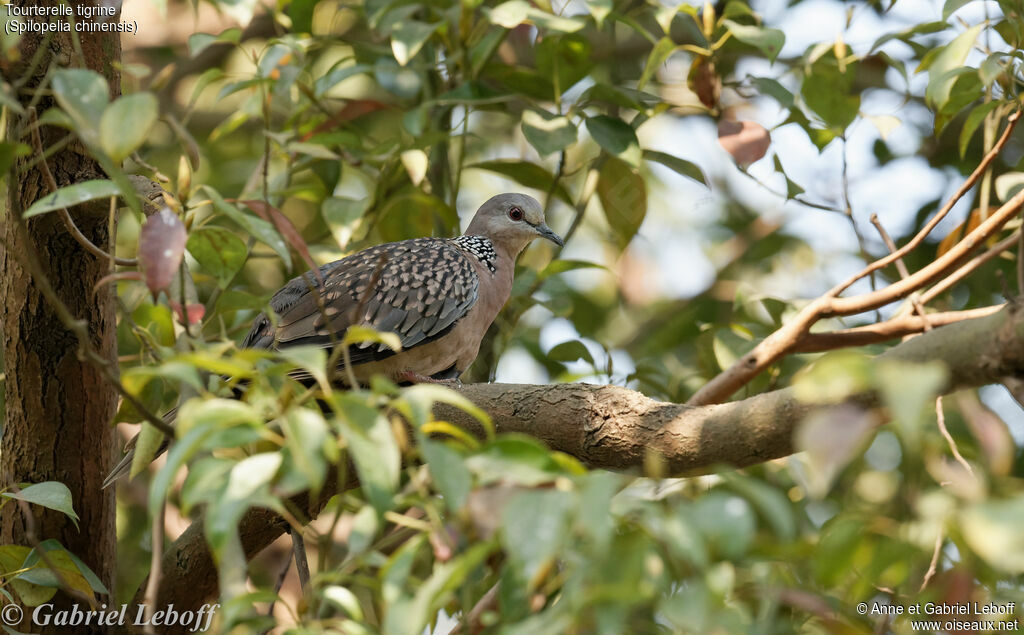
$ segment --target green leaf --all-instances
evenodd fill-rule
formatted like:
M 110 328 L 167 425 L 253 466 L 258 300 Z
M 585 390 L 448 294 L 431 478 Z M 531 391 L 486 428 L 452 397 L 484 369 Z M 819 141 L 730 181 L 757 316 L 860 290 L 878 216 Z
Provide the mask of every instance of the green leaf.
M 351 395 L 335 393 L 330 400 L 336 416 L 335 420 L 347 444 L 362 486 L 370 503 L 381 514 L 391 508 L 393 496 L 398 486 L 401 463 L 400 451 L 387 417 L 361 400 Z
M 797 374 L 793 381 L 794 396 L 799 400 L 807 403 L 830 404 L 840 403 L 850 396 L 864 391 L 871 386 L 870 360 L 861 353 L 850 351 L 835 351 L 823 356 Z
M 568 493 L 557 490 L 522 491 L 511 498 L 502 511 L 502 543 L 508 555 L 511 566 L 518 570 L 520 579 L 526 582 L 531 590 L 541 581 L 538 576 L 560 552 L 567 538 L 566 523 L 572 502 Z
M 759 93 L 770 96 L 786 109 L 790 109 L 794 108 L 795 102 L 793 94 L 778 81 L 772 78 L 760 77 L 751 77 L 750 80 Z
M 495 7 L 489 11 L 489 18 L 492 23 L 509 29 L 513 29 L 523 23 L 530 22 L 541 28 L 570 33 L 582 29 L 585 25 L 584 21 L 574 18 L 557 16 L 534 7 L 524 0 L 510 0 Z
M 984 25 L 979 24 L 963 32 L 937 53 L 927 66 L 929 79 L 925 94 L 926 102 L 934 109 L 941 110 L 950 97 L 951 90 L 959 74 L 963 72 L 963 65 L 968 55 Z M 924 70 L 925 62 L 917 70 Z
M 79 518 L 73 508 L 71 491 L 62 482 L 48 481 L 27 486 L 18 492 L 5 492 L 1 495 L 7 498 L 21 500 L 63 513 L 74 522 L 77 528 Z
M 978 127 L 989 113 L 1003 104 L 999 101 L 993 101 L 980 104 L 972 109 L 965 119 L 960 134 L 958 144 L 959 154 L 962 159 L 964 157 L 971 139 Z M 1000 195 L 1000 200 L 1004 200 Z
M 259 414 L 253 405 L 236 399 L 218 398 L 194 399 L 188 401 L 179 408 L 176 426 L 178 436 L 185 435 L 195 428 L 208 429 L 212 431 L 243 425 L 257 427 L 264 424 L 263 418 Z
M 231 27 L 217 35 L 202 33 L 196 33 L 189 36 L 187 45 L 190 57 L 196 57 L 208 47 L 216 43 L 230 43 L 237 44 L 240 40 L 242 32 L 236 27 Z
M 861 409 L 850 405 L 840 405 L 826 410 L 818 410 L 810 414 L 798 427 L 794 440 L 796 448 L 805 454 L 808 471 L 807 477 L 809 493 L 820 500 L 827 494 L 841 471 L 865 450 L 875 431 L 876 423 L 873 416 Z
M 103 113 L 100 124 L 100 146 L 114 162 L 121 162 L 142 145 L 150 135 L 150 131 L 159 113 L 159 105 L 157 99 L 152 93 L 142 92 L 121 97 L 108 106 Z
M 662 37 L 654 46 L 649 54 L 640 78 L 637 83 L 636 89 L 642 90 L 647 83 L 654 75 L 661 66 L 669 59 L 676 49 L 675 43 L 668 37 Z
M 0 180 L 5 179 L 11 166 L 13 166 L 19 157 L 28 156 L 31 152 L 29 146 L 23 143 L 0 142 Z
M 226 487 L 228 474 L 236 461 L 217 457 L 203 457 L 190 464 L 187 477 L 181 491 L 181 504 L 183 513 L 188 514 L 199 505 L 215 501 L 222 497 L 224 488 Z
M 291 268 L 292 264 L 289 250 L 285 241 L 269 222 L 240 210 L 234 204 L 230 204 L 221 197 L 219 193 L 211 187 L 204 185 L 202 188 L 206 193 L 216 211 L 223 214 L 239 225 L 254 237 L 270 247 L 281 257 L 285 264 L 286 268 Z
M 1019 531 L 1024 524 L 1024 497 L 1018 496 L 1011 499 L 986 501 L 974 504 L 963 511 L 960 516 L 960 526 L 967 544 L 994 568 L 1016 575 L 1024 573 L 1024 532 Z
M 767 522 L 772 528 L 780 541 L 790 541 L 796 536 L 797 526 L 790 500 L 779 489 L 757 478 L 748 477 L 737 472 L 723 472 L 721 475 L 729 489 L 744 497 Z
M 412 190 L 407 193 L 399 195 L 388 200 L 379 213 L 377 229 L 382 239 L 388 242 L 420 237 L 431 234 L 438 223 L 448 228 L 448 231 L 458 230 L 458 215 L 444 201 L 436 196 L 417 190 Z
M 371 547 L 381 527 L 381 523 L 373 507 L 369 505 L 363 505 L 354 515 L 351 532 L 348 541 L 348 546 L 350 554 L 359 554 Z
M 490 443 L 481 451 L 465 459 L 466 466 L 477 476 L 482 486 L 498 481 L 506 481 L 526 486 L 534 486 L 544 483 L 548 483 L 565 473 L 553 459 L 551 453 L 536 440 L 527 436 L 506 434 Z
M 537 44 L 534 50 L 536 71 L 543 82 L 551 82 L 551 88 L 544 91 L 547 95 L 559 94 L 563 94 L 587 75 L 595 65 L 591 41 L 579 33 L 546 37 Z M 509 88 L 516 88 L 510 84 Z
M 998 199 L 1005 203 L 1018 193 L 1024 186 L 1024 172 L 1011 172 L 1003 174 L 996 178 L 995 183 L 995 190 Z
M 507 177 L 524 186 L 543 191 L 548 191 L 554 183 L 554 176 L 548 171 L 535 163 L 517 160 L 492 160 L 466 166 L 467 169 L 481 169 L 497 173 Z M 562 185 L 558 184 L 555 190 L 556 195 L 569 205 L 573 205 L 572 199 Z
M 774 165 L 776 172 L 782 174 L 785 179 L 787 186 L 787 198 L 792 199 L 805 191 L 800 185 L 791 180 L 784 170 L 781 160 L 777 153 L 774 157 Z
M 80 573 L 86 580 L 94 592 L 104 594 L 109 594 L 109 591 L 95 573 L 75 554 L 69 551 L 55 539 L 41 541 L 40 547 L 46 550 L 58 548 L 64 551 L 75 565 Z
M 713 491 L 694 502 L 689 517 L 706 539 L 708 544 L 718 551 L 724 558 L 735 559 L 742 557 L 749 548 L 756 532 L 757 527 L 756 518 L 747 501 L 735 495 L 717 491 Z
M 101 119 L 109 101 L 109 91 L 106 80 L 100 74 L 90 70 L 78 69 L 62 69 L 54 72 L 52 83 L 53 91 L 58 103 L 71 119 L 79 136 L 88 143 L 94 143 L 98 138 Z
M 642 154 L 644 159 L 657 162 L 671 169 L 681 175 L 692 179 L 708 187 L 707 179 L 700 167 L 690 161 L 679 158 L 667 153 L 650 150 L 644 150 Z
M 547 354 L 548 358 L 555 361 L 566 362 L 574 362 L 581 359 L 594 366 L 594 360 L 586 346 L 580 340 L 570 340 L 561 343 L 551 348 Z
M 276 511 L 284 511 L 280 501 L 269 493 L 269 485 L 275 477 L 283 461 L 283 453 L 274 451 L 259 453 L 246 457 L 234 465 L 229 473 L 227 486 L 220 499 L 208 507 L 204 531 L 219 568 L 221 589 L 234 589 L 236 593 L 244 590 L 245 574 L 245 557 L 239 541 L 237 524 L 246 510 L 252 507 L 264 507 Z
M 429 24 L 413 21 L 408 21 L 400 24 L 391 34 L 391 46 L 394 57 L 401 66 L 405 66 L 421 49 L 426 42 L 444 22 Z
M 61 581 L 43 560 L 40 551 L 46 552 L 47 558 L 62 578 L 64 583 L 71 588 L 88 597 L 92 596 L 94 588 L 93 583 L 98 584 L 100 588 L 105 588 L 92 571 L 88 570 L 92 580 L 87 579 L 79 567 L 80 560 L 64 548 L 58 540 L 50 539 L 42 542 L 26 556 L 23 566 L 31 569 L 18 575 L 17 578 L 37 585 L 58 588 L 62 586 Z
M 305 408 L 292 408 L 285 415 L 282 421 L 286 439 L 286 446 L 289 450 L 293 459 L 294 466 L 306 480 L 306 486 L 315 493 L 322 489 L 327 470 L 327 463 L 323 448 L 330 442 L 326 423 L 320 412 Z
M 243 28 L 248 26 L 252 19 L 258 4 L 258 0 L 226 0 L 218 4 L 218 9 L 236 21 Z
M 329 380 L 326 368 L 328 356 L 326 349 L 316 346 L 300 345 L 283 347 L 277 352 L 280 356 L 300 368 L 302 374 L 306 374 L 316 380 L 322 389 L 329 392 Z
M 537 151 L 543 157 L 555 152 L 560 152 L 577 141 L 577 128 L 568 118 L 554 115 L 543 110 L 537 111 L 528 109 L 523 111 L 522 122 L 522 130 L 527 140 Z
M 454 593 L 494 550 L 491 542 L 471 546 L 458 557 L 435 567 L 429 578 L 418 585 L 412 598 L 403 597 L 389 607 L 385 616 L 382 633 L 419 633 L 429 629 L 429 623 L 445 605 L 451 600 Z
M 42 586 L 31 583 L 16 576 L 9 576 L 13 572 L 24 568 L 24 562 L 32 551 L 29 547 L 18 545 L 9 544 L 0 546 L 0 569 L 4 574 L 4 578 L 10 580 L 10 584 L 23 604 L 30 607 L 38 606 L 47 602 L 56 594 L 57 589 L 52 586 Z
M 419 402 L 420 407 L 425 409 L 430 407 L 435 402 L 444 403 L 455 407 L 472 416 L 480 423 L 486 434 L 488 439 L 493 439 L 495 432 L 494 424 L 489 414 L 460 393 L 444 386 L 426 383 L 422 383 L 408 388 L 403 391 L 403 397 L 411 402 Z
M 165 503 L 165 499 L 179 468 L 199 450 L 202 444 L 213 431 L 211 426 L 197 426 L 192 429 L 175 443 L 171 445 L 166 462 L 157 472 L 150 484 L 148 503 L 148 510 L 151 517 L 158 518 L 161 509 Z
M 818 58 L 811 66 L 810 73 L 805 76 L 800 90 L 805 102 L 827 125 L 841 131 L 851 124 L 857 116 L 860 105 L 860 94 L 853 91 L 857 64 L 848 62 L 842 70 L 833 53 L 829 53 Z
M 920 432 L 924 420 L 923 416 L 926 411 L 934 407 L 935 397 L 947 383 L 949 378 L 949 369 L 941 362 L 914 363 L 884 359 L 879 360 L 875 368 L 875 379 L 876 385 L 892 415 L 897 429 L 901 434 L 905 443 L 912 447 L 919 447 Z
M 608 16 L 614 8 L 614 0 L 587 0 L 586 3 L 589 11 L 594 19 L 599 30 L 601 29 L 603 22 Z
M 364 214 L 370 207 L 372 200 L 368 197 L 357 199 L 338 197 L 328 197 L 323 202 L 321 209 L 321 214 L 338 246 L 343 249 L 347 248 L 357 231 Z
M 129 479 L 133 479 L 139 474 L 145 471 L 155 458 L 159 449 L 164 442 L 165 436 L 161 431 L 147 421 L 143 421 L 140 431 L 135 443 L 134 452 L 130 468 Z
M 352 591 L 345 587 L 334 585 L 324 587 L 322 594 L 323 600 L 328 604 L 341 609 L 350 619 L 360 622 L 364 620 L 364 613 L 357 597 Z
M 914 25 L 898 32 L 885 34 L 877 39 L 872 45 L 869 54 L 873 53 L 884 44 L 893 40 L 898 40 L 910 43 L 911 38 L 917 35 L 929 34 L 945 30 L 950 26 L 944 21 L 933 21 Z
M 600 264 L 586 261 L 567 259 L 558 259 L 550 262 L 537 276 L 539 281 L 555 275 L 569 271 L 587 268 L 597 268 L 607 271 L 606 267 Z
M 63 187 L 33 203 L 23 214 L 23 218 L 28 218 L 63 208 L 69 208 L 87 201 L 118 196 L 122 193 L 120 187 L 112 181 L 106 180 L 90 180 Z
M 1003 58 L 1006 54 L 1002 52 L 998 52 L 990 55 L 982 62 L 978 69 L 979 78 L 984 86 L 988 87 L 995 83 L 998 77 L 1005 72 Z
M 197 260 L 204 271 L 212 275 L 221 289 L 226 289 L 245 262 L 248 252 L 245 242 L 228 229 L 209 225 L 191 230 L 186 245 L 189 253 Z
M 491 23 L 501 26 L 508 29 L 513 29 L 526 21 L 532 7 L 524 0 L 510 0 L 491 9 L 488 16 Z
M 614 158 L 608 158 L 601 169 L 597 186 L 597 193 L 607 220 L 615 234 L 619 248 L 624 249 L 629 243 L 640 228 L 647 211 L 647 196 L 645 182 L 638 172 L 625 162 Z
M 420 444 L 420 450 L 429 467 L 430 473 L 448 508 L 454 514 L 459 513 L 465 503 L 472 486 L 472 475 L 465 465 L 463 457 L 459 453 L 443 443 L 427 440 L 423 440 Z
M 343 66 L 335 66 L 328 72 L 322 76 L 317 78 L 314 83 L 314 92 L 317 97 L 323 96 L 330 90 L 343 81 L 358 74 L 367 74 L 372 72 L 373 67 L 366 64 L 350 64 L 348 59 L 341 62 L 349 65 Z
M 760 49 L 766 56 L 773 63 L 785 44 L 785 35 L 781 30 L 764 27 L 748 25 L 742 25 L 732 20 L 726 19 L 721 22 L 737 40 Z
M 620 158 L 634 167 L 639 167 L 641 153 L 636 133 L 630 126 L 620 119 L 604 115 L 598 115 L 586 119 L 587 128 L 594 140 L 611 155 Z
M 943 6 L 942 13 L 942 20 L 947 21 L 952 14 L 962 7 L 970 2 L 972 0 L 946 0 Z

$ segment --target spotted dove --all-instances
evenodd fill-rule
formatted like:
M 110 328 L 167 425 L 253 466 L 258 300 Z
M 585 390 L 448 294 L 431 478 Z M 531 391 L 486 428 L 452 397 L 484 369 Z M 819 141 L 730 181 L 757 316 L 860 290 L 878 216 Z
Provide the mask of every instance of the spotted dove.
M 341 339 L 349 325 L 358 324 L 397 334 L 402 345 L 399 353 L 379 344 L 364 344 L 349 348 L 352 373 L 360 383 L 377 373 L 399 382 L 456 380 L 476 358 L 484 334 L 510 296 L 516 257 L 534 238 L 543 237 L 562 246 L 562 239 L 546 225 L 542 207 L 532 196 L 510 193 L 494 196 L 480 207 L 464 234 L 456 238 L 421 238 L 377 245 L 320 267 L 323 284 L 311 271 L 293 279 L 273 295 L 268 305 L 277 317 L 276 324 L 265 314 L 258 315 L 242 346 L 272 350 L 301 345 L 313 345 L 328 348 Z M 129 470 L 132 456 L 131 449 L 106 479 L 105 487 Z

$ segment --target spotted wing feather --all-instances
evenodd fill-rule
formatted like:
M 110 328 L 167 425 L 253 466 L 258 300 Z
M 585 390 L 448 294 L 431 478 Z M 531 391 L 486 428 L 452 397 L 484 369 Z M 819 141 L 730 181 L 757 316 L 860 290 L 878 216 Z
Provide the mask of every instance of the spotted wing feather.
M 477 301 L 480 281 L 468 259 L 450 240 L 423 238 L 376 246 L 320 267 L 326 283 L 322 289 L 310 272 L 292 280 L 273 296 L 269 306 L 279 316 L 276 328 L 265 315 L 259 316 L 242 346 L 271 349 L 304 344 L 328 347 L 352 324 L 365 324 L 378 330 L 397 332 L 404 350 L 443 336 Z M 352 363 L 357 364 L 384 358 L 394 353 L 382 346 L 367 345 L 350 349 Z M 323 296 L 323 311 L 318 305 L 314 288 Z M 370 294 L 360 306 L 360 300 L 366 292 Z M 367 291 L 374 277 L 377 282 Z M 358 308 L 361 315 L 353 315 Z

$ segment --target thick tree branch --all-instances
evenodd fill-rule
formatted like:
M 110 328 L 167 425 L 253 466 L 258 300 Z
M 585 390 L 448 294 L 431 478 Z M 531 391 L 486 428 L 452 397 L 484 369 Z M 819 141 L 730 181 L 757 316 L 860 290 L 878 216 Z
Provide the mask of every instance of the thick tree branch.
M 747 466 L 792 454 L 794 429 L 816 405 L 798 401 L 791 389 L 784 389 L 725 404 L 697 407 L 656 401 L 624 387 L 581 384 L 532 385 L 474 384 L 463 387 L 461 393 L 491 414 L 498 431 L 523 433 L 541 439 L 554 449 L 570 454 L 592 467 L 621 470 L 639 470 L 648 452 L 660 453 L 670 474 L 699 473 L 720 464 Z M 990 384 L 1007 377 L 1024 377 L 1024 305 L 1012 304 L 990 315 L 941 327 L 893 347 L 881 357 L 911 362 L 942 361 L 949 367 L 951 380 L 945 390 Z M 166 551 L 158 604 L 173 603 L 182 610 L 191 610 L 217 593 L 216 571 L 203 538 L 201 521 L 197 521 Z M 240 530 L 246 554 L 252 556 L 287 530 L 287 522 L 266 510 L 253 510 L 242 519 Z M 482 433 L 475 419 L 455 407 L 436 405 L 434 415 L 478 434 Z M 312 506 L 305 500 L 295 502 L 302 508 L 318 509 L 336 490 L 329 489 Z M 858 396 L 859 403 L 871 407 L 878 400 L 873 393 Z

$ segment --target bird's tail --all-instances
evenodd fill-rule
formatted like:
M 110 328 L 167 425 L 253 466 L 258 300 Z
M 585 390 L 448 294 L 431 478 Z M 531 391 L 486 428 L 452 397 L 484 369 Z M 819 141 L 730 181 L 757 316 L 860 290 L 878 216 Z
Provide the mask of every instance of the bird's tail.
M 138 440 L 139 435 L 137 434 L 123 447 L 126 453 L 110 472 L 105 479 L 102 485 L 104 489 L 112 485 L 122 477 L 129 473 L 135 454 L 135 446 Z M 162 416 L 164 422 L 171 426 L 174 422 L 177 415 L 177 408 L 173 408 Z M 153 458 L 159 456 L 169 448 L 169 439 L 165 437 Z

